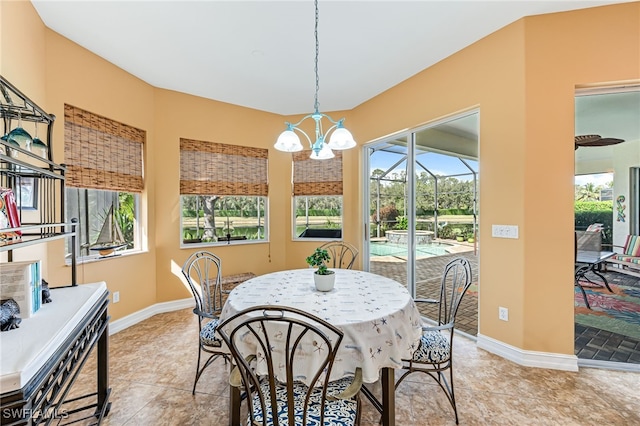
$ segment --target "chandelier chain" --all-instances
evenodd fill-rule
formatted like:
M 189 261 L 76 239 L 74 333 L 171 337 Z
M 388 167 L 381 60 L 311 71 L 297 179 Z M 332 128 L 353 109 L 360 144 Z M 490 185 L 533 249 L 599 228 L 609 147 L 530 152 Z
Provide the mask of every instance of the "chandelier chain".
M 318 99 L 319 85 L 318 61 L 319 53 L 318 25 L 319 16 L 318 5 L 318 0 L 315 0 L 315 27 L 314 31 L 315 41 L 315 64 L 314 68 L 315 74 L 315 99 L 314 106 L 316 114 L 319 110 L 319 103 Z
M 276 142 L 275 148 L 281 151 L 288 152 L 296 152 L 304 149 L 296 132 L 302 134 L 306 139 L 312 152 L 310 158 L 318 160 L 329 159 L 335 157 L 331 149 L 343 150 L 355 147 L 356 143 L 351 134 L 343 125 L 344 118 L 336 121 L 326 114 L 319 112 L 319 39 L 318 35 L 319 19 L 319 15 L 318 0 L 314 0 L 315 10 L 315 25 L 314 29 L 315 45 L 315 60 L 314 64 L 315 80 L 315 89 L 314 112 L 305 116 L 298 123 L 292 123 L 286 122 L 287 129 L 281 133 Z M 313 119 L 315 123 L 315 138 L 313 141 L 311 136 L 298 126 L 309 118 Z M 325 133 L 322 122 L 323 118 L 330 122 L 329 127 Z

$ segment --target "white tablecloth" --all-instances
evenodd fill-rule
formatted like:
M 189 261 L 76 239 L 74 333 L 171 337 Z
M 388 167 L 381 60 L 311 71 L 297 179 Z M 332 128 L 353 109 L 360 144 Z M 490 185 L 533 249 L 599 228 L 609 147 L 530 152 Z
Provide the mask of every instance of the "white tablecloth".
M 364 383 L 372 383 L 378 381 L 380 369 L 387 367 L 401 368 L 401 359 L 409 359 L 416 348 L 421 335 L 420 314 L 405 287 L 391 279 L 363 271 L 336 269 L 335 288 L 329 292 L 320 292 L 315 289 L 312 268 L 276 272 L 251 279 L 232 290 L 222 311 L 221 320 L 250 307 L 258 305 L 278 305 L 296 308 L 320 317 L 343 331 L 344 336 L 335 360 L 331 380 L 353 374 L 357 366 L 362 368 Z M 313 362 L 314 351 L 308 351 L 309 362 Z

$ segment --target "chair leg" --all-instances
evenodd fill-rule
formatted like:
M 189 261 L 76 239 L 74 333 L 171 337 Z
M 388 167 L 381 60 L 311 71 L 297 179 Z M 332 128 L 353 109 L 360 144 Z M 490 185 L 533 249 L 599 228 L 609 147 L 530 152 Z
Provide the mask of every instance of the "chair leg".
M 196 386 L 201 373 L 200 370 L 200 365 L 202 349 L 201 348 L 199 344 L 198 349 L 198 357 L 196 367 L 196 374 L 195 376 L 194 383 L 192 391 L 192 395 L 195 395 Z
M 456 425 L 460 424 L 459 423 L 459 420 L 457 411 L 457 407 L 455 399 L 454 385 L 453 380 L 453 368 L 449 368 L 450 376 L 450 402 L 454 411 Z
M 215 361 L 218 357 L 222 356 L 224 359 L 226 364 L 228 360 L 228 356 L 222 353 L 212 353 L 202 367 L 200 367 L 200 362 L 202 349 L 200 347 L 198 358 L 197 370 L 193 389 L 192 394 L 195 394 L 196 385 L 203 372 L 207 369 L 207 367 Z

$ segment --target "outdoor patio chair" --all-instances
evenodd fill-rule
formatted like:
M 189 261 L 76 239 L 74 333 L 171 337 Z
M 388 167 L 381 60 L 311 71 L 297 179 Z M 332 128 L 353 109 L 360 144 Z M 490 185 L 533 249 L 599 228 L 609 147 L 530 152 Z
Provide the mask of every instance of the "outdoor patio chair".
M 362 383 L 362 371 L 357 369 L 354 377 L 349 376 L 335 381 L 329 381 L 335 357 L 343 337 L 342 331 L 329 323 L 302 310 L 281 306 L 265 305 L 248 308 L 224 320 L 219 327 L 219 334 L 230 349 L 236 366 L 232 371 L 229 382 L 233 386 L 240 388 L 245 392 L 249 425 L 301 426 L 310 425 L 335 425 L 348 426 L 360 424 L 360 399 L 359 394 Z M 313 353 L 315 362 L 309 363 L 309 353 Z
M 342 241 L 331 241 L 320 246 L 321 249 L 327 250 L 330 257 L 330 261 L 328 267 L 332 268 L 351 269 L 356 259 L 359 252 L 354 246 L 349 243 Z
M 640 236 L 636 235 L 627 235 L 624 246 L 613 246 L 616 254 L 607 260 L 607 263 L 616 266 L 611 270 L 637 277 L 640 277 Z
M 458 416 L 455 397 L 453 379 L 453 341 L 456 315 L 462 299 L 472 282 L 471 266 L 469 260 L 462 258 L 455 258 L 445 266 L 442 278 L 439 299 L 416 299 L 415 303 L 430 303 L 438 305 L 438 319 L 436 324 L 423 324 L 423 334 L 419 346 L 411 359 L 402 360 L 404 372 L 396 383 L 396 389 L 408 375 L 417 372 L 426 374 L 433 378 L 444 392 L 454 411 L 456 424 L 458 424 Z
M 198 345 L 198 360 L 196 366 L 196 373 L 192 393 L 195 394 L 197 382 L 206 368 L 219 357 L 223 357 L 226 361 L 230 359 L 229 354 L 222 349 L 222 341 L 216 334 L 220 314 L 222 307 L 221 262 L 219 257 L 207 251 L 197 251 L 190 256 L 183 265 L 182 272 L 194 297 L 196 305 L 193 311 L 198 317 L 199 338 Z M 200 366 L 203 352 L 210 355 L 204 364 Z

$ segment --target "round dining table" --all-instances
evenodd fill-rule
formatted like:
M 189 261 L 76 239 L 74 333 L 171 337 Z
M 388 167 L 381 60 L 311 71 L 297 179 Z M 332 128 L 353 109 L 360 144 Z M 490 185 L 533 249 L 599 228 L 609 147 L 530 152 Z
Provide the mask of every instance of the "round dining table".
M 340 329 L 344 334 L 332 371 L 332 380 L 353 374 L 357 368 L 362 368 L 363 383 L 374 383 L 382 377 L 383 392 L 382 401 L 377 407 L 383 415 L 383 425 L 393 425 L 394 409 L 393 370 L 402 367 L 401 359 L 410 359 L 418 344 L 422 334 L 420 313 L 406 287 L 391 279 L 368 272 L 348 269 L 333 269 L 336 275 L 334 288 L 329 292 L 316 291 L 313 277 L 314 269 L 306 268 L 275 272 L 249 279 L 231 291 L 221 313 L 220 322 L 245 309 L 259 305 L 285 306 L 299 309 L 323 319 Z M 315 362 L 313 358 L 314 351 L 309 351 L 309 362 Z

